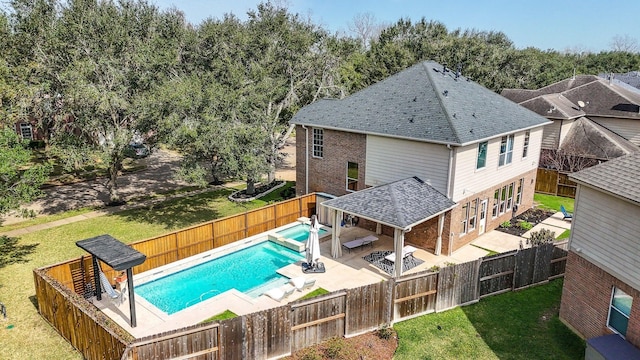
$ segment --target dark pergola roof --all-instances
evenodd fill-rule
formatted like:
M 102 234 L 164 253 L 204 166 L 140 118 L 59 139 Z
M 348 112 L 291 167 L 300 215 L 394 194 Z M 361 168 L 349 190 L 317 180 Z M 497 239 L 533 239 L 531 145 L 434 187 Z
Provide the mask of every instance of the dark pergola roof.
M 101 235 L 96 237 L 83 240 L 76 242 L 76 245 L 93 255 L 100 260 L 108 265 L 115 270 L 120 271 L 128 269 L 141 264 L 146 260 L 146 255 L 143 254 L 109 235 Z
M 418 224 L 430 219 L 455 207 L 456 203 L 451 200 L 434 188 L 415 176 L 384 185 L 370 188 L 322 202 L 322 205 L 336 210 L 343 211 L 367 219 L 397 228 L 406 230 Z

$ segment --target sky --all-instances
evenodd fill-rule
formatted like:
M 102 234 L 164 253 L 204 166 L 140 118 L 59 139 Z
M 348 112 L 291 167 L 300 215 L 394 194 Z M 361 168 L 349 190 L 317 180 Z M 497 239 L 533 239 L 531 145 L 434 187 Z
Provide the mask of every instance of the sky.
M 423 18 L 442 22 L 449 31 L 457 29 L 473 29 L 483 31 L 500 31 L 506 34 L 518 49 L 533 47 L 543 50 L 600 52 L 611 50 L 611 42 L 615 36 L 627 36 L 640 43 L 640 1 L 636 0 L 461 0 L 455 1 L 405 0 L 285 0 L 290 12 L 308 16 L 316 23 L 333 33 L 337 32 L 348 33 L 348 25 L 357 14 L 371 13 L 378 22 L 392 24 L 402 17 L 417 21 Z M 225 13 L 232 13 L 245 21 L 247 10 L 256 9 L 259 0 L 150 0 L 162 9 L 175 7 L 182 11 L 190 23 L 196 25 L 208 17 L 222 19 Z

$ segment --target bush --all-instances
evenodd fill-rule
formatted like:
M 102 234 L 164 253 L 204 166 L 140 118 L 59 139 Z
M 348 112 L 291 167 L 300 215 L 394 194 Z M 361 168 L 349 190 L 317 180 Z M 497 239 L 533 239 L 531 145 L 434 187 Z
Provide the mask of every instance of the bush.
M 521 229 L 525 230 L 529 230 L 532 229 L 533 225 L 533 224 L 527 221 L 520 221 L 518 225 Z
M 386 326 L 384 326 L 377 331 L 377 336 L 382 339 L 387 340 L 391 339 L 394 333 L 394 331 L 390 328 Z
M 511 222 L 507 220 L 507 221 L 504 222 L 500 224 L 500 227 L 504 228 L 508 228 L 512 226 Z
M 328 358 L 333 359 L 338 359 L 344 357 L 343 352 L 347 350 L 347 345 L 343 338 L 334 337 L 328 340 L 327 343 L 325 353 Z
M 547 229 L 543 229 L 537 232 L 532 232 L 530 237 L 531 238 L 527 239 L 527 244 L 531 244 L 531 246 L 535 246 L 547 243 L 552 243 L 555 239 L 555 232 L 551 231 Z

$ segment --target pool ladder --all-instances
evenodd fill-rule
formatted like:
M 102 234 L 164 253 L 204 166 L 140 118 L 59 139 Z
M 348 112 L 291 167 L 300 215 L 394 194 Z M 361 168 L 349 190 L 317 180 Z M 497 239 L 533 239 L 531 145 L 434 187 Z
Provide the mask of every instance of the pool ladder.
M 208 294 L 214 292 L 220 292 L 216 289 L 212 289 L 214 290 L 210 290 L 201 294 L 197 300 L 192 300 L 188 301 L 185 305 L 185 308 L 190 306 L 190 304 L 194 303 L 198 303 L 203 301 L 203 297 Z

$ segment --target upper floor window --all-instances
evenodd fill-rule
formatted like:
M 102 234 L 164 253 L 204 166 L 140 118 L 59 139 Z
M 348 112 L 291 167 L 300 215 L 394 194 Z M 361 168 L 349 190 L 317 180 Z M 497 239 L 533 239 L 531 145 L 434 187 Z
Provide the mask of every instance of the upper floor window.
M 618 288 L 614 287 L 612 294 L 608 319 L 608 327 L 612 329 L 624 337 L 626 334 L 630 315 L 633 298 Z
M 32 125 L 27 123 L 20 123 L 20 131 L 21 135 L 24 140 L 33 140 L 33 134 Z
M 486 159 L 488 143 L 487 141 L 478 144 L 477 164 L 476 169 L 480 169 L 485 167 L 486 165 Z
M 315 128 L 313 130 L 313 157 L 323 158 L 324 142 L 324 138 L 323 129 Z
M 499 166 L 503 166 L 512 162 L 513 149 L 514 141 L 514 134 L 502 137 L 501 142 L 499 160 Z
M 522 157 L 525 158 L 526 158 L 528 154 L 528 150 L 530 139 L 530 130 L 527 130 L 525 133 L 524 143 L 523 148 L 523 153 Z
M 352 192 L 357 191 L 358 189 L 358 175 L 359 173 L 358 168 L 358 164 L 353 162 L 348 162 L 347 167 L 347 191 Z

